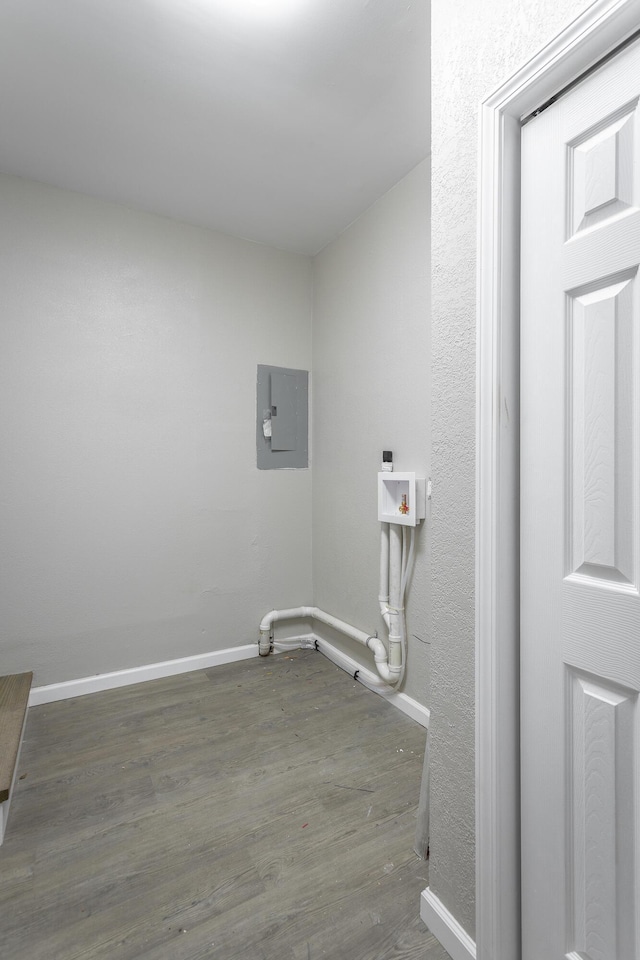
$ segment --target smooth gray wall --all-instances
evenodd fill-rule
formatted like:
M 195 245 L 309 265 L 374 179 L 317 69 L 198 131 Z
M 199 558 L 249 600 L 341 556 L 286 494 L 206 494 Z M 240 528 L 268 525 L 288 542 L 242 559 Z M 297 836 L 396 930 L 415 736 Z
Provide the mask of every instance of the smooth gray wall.
M 474 491 L 475 451 L 475 353 L 478 103 L 587 6 L 580 0 L 486 0 L 480 5 L 474 0 L 432 0 L 432 257 L 433 269 L 432 378 L 433 400 L 432 429 L 434 494 L 432 507 L 433 635 L 431 665 L 431 834 L 430 887 L 471 936 L 475 936 L 474 712 L 475 708 L 474 655 Z
M 311 471 L 257 471 L 255 440 L 256 368 L 261 363 L 309 369 L 311 360 L 311 260 L 10 176 L 0 176 L 1 260 L 0 377 L 1 449 L 0 673 L 34 669 L 38 685 L 254 642 L 259 620 L 271 607 L 299 604 L 311 596 Z
M 313 554 L 314 604 L 364 630 L 386 635 L 378 604 L 380 526 L 377 520 L 377 478 L 383 449 L 393 449 L 396 470 L 411 470 L 428 477 L 430 465 L 429 419 L 429 160 L 420 164 L 314 259 L 313 392 Z M 429 653 L 428 528 L 419 529 L 418 552 L 407 612 L 409 647 L 405 692 L 422 702 L 427 702 Z M 331 639 L 362 663 L 372 667 L 371 656 L 359 646 L 332 633 Z

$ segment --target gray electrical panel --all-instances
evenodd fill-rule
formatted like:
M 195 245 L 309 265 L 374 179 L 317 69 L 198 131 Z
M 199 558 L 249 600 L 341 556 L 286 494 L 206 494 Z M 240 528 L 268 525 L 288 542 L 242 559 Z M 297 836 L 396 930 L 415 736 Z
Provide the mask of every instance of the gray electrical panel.
M 259 469 L 287 469 L 308 467 L 308 371 L 263 365 L 258 365 L 257 388 L 257 426 L 256 431 L 257 453 L 257 465 Z

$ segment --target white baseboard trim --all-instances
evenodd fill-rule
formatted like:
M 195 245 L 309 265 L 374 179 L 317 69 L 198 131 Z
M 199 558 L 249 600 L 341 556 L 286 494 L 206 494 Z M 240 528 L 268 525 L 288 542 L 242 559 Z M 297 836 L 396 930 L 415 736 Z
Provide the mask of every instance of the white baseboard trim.
M 299 649 L 316 649 L 337 665 L 353 676 L 357 672 L 358 678 L 366 687 L 384 698 L 391 704 L 424 727 L 428 729 L 430 716 L 429 709 L 404 693 L 397 693 L 383 681 L 377 673 L 364 667 L 360 663 L 328 641 L 311 632 L 310 634 L 273 641 L 273 647 L 276 654 Z
M 429 728 L 430 711 L 427 707 L 405 694 L 396 692 L 383 681 L 376 672 L 363 667 L 354 659 L 340 650 L 328 641 L 316 636 L 317 649 L 339 666 L 353 676 L 357 670 L 359 680 L 370 689 L 387 700 L 391 704 L 424 727 Z
M 35 706 L 188 672 L 240 661 L 258 656 L 258 644 L 255 643 L 168 661 L 140 666 L 107 673 L 32 688 L 29 699 L 29 706 Z M 275 653 L 283 653 L 297 649 L 310 649 L 316 648 L 334 663 L 352 675 L 358 672 L 358 680 L 425 728 L 429 727 L 429 709 L 404 693 L 397 693 L 380 679 L 377 673 L 361 666 L 356 660 L 341 651 L 331 643 L 313 634 L 298 635 L 274 642 Z
M 244 660 L 258 656 L 258 644 L 254 643 L 212 652 L 86 677 L 32 688 L 29 699 L 29 707 L 90 694 L 147 681 Z
M 435 894 L 434 895 L 428 886 L 421 894 L 421 900 L 420 915 L 422 920 L 436 938 L 448 952 L 453 960 L 476 960 L 476 944 Z

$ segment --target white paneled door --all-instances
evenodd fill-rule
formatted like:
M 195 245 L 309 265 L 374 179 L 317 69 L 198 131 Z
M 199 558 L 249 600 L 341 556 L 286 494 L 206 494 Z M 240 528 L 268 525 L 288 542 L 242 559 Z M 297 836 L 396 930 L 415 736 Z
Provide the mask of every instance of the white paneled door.
M 625 48 L 522 128 L 521 534 L 521 690 L 523 959 L 533 960 L 640 960 L 640 277 L 640 41 Z

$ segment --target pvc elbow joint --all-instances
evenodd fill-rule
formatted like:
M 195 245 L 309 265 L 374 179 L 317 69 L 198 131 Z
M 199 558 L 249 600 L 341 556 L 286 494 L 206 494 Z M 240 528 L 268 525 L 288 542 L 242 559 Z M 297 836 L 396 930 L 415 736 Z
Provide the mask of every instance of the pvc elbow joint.
M 271 644 L 270 627 L 263 631 L 261 624 L 259 643 L 259 656 L 268 656 L 271 651 Z

